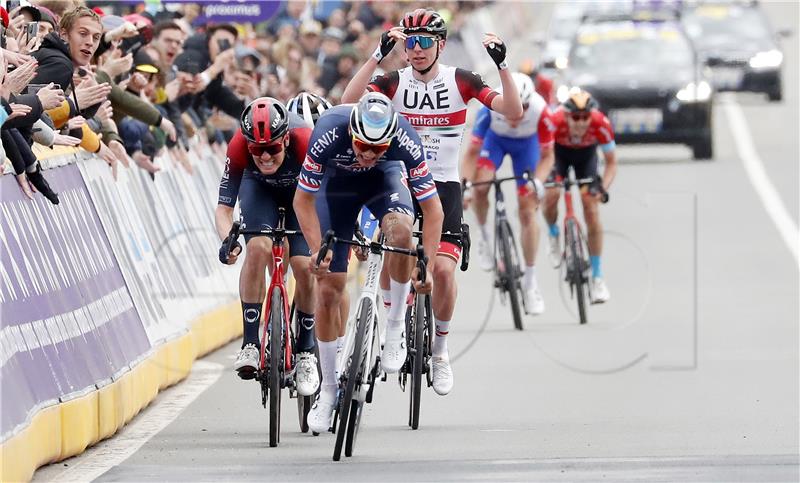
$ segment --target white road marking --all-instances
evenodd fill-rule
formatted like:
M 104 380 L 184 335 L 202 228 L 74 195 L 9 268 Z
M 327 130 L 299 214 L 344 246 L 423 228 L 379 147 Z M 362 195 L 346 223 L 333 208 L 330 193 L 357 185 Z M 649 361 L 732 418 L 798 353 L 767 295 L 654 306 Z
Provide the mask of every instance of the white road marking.
M 787 210 L 776 189 L 768 177 L 764 165 L 757 152 L 741 108 L 733 96 L 726 96 L 721 104 L 730 125 L 740 158 L 751 182 L 766 210 L 779 232 L 796 262 L 800 263 L 798 248 L 800 244 L 800 233 L 796 224 Z
M 110 469 L 120 464 L 137 451 L 149 440 L 173 421 L 201 394 L 220 378 L 224 365 L 201 360 L 195 362 L 188 378 L 162 393 L 143 411 L 137 416 L 117 434 L 89 449 L 84 453 L 65 462 L 71 466 L 57 475 L 52 476 L 48 474 L 43 481 L 74 481 L 87 482 L 96 479 Z

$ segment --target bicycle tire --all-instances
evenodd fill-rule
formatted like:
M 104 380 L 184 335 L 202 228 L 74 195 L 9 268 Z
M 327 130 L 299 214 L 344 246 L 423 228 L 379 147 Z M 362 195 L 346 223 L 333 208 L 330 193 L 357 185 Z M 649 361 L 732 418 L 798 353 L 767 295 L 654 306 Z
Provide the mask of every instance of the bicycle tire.
M 503 259 L 504 270 L 502 288 L 508 293 L 515 330 L 523 330 L 522 316 L 519 297 L 520 293 L 520 283 L 518 275 L 520 271 L 518 260 L 515 260 L 512 251 L 514 248 L 514 241 L 510 226 L 506 220 L 499 224 L 499 235 L 501 255 Z
M 308 433 L 309 429 L 307 418 L 314 401 L 314 396 L 303 396 L 297 393 L 297 401 L 298 417 L 301 433 Z M 294 330 L 292 347 L 296 352 L 296 335 L 299 334 L 299 320 L 292 315 L 290 320 L 294 320 Z M 318 348 L 315 346 L 315 355 L 319 361 Z M 290 313 L 294 314 L 294 301 L 292 304 Z
M 352 456 L 356 441 L 362 413 L 363 413 L 364 402 L 358 401 L 354 401 L 355 404 L 351 405 L 345 444 L 345 456 L 350 457 Z
M 284 350 L 283 343 L 283 302 L 280 289 L 276 286 L 271 293 L 270 320 L 269 347 L 269 370 L 268 374 L 269 386 L 269 447 L 276 447 L 280 439 L 281 383 L 283 375 L 283 354 Z
M 364 303 L 361 307 L 357 321 L 356 332 L 353 347 L 353 352 L 348 356 L 349 363 L 346 369 L 347 373 L 347 378 L 344 393 L 340 402 L 339 421 L 336 432 L 336 439 L 333 456 L 333 461 L 339 461 L 341 457 L 342 448 L 345 439 L 352 400 L 359 371 L 363 363 L 363 358 L 364 354 L 363 347 L 367 325 L 370 313 L 369 308 L 369 303 Z
M 420 411 L 423 368 L 424 357 L 426 352 L 424 344 L 425 334 L 425 317 L 426 295 L 417 294 L 415 298 L 414 309 L 414 315 L 412 327 L 413 335 L 409 340 L 413 341 L 413 347 L 409 347 L 409 353 L 412 355 L 411 360 L 411 379 L 410 402 L 410 425 L 413 431 L 418 429 Z
M 585 278 L 585 262 L 580 245 L 580 238 L 579 229 L 574 220 L 567 220 L 566 235 L 568 237 L 567 246 L 571 253 L 567 257 L 571 264 L 571 282 L 575 294 L 578 307 L 579 321 L 580 324 L 587 324 L 588 318 L 586 307 L 585 293 L 584 286 L 589 283 Z

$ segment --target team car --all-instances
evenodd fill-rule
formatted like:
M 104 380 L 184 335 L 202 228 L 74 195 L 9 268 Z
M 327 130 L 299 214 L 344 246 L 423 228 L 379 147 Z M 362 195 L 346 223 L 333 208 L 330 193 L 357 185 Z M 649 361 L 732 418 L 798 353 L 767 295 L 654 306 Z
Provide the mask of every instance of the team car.
M 565 99 L 571 86 L 579 86 L 590 92 L 613 124 L 617 143 L 676 143 L 689 145 L 695 159 L 710 159 L 713 154 L 712 129 L 712 100 L 714 92 L 690 40 L 677 19 L 666 20 L 639 13 L 585 20 L 577 32 L 568 58 L 567 67 L 561 72 L 565 83 L 556 90 L 560 102 Z

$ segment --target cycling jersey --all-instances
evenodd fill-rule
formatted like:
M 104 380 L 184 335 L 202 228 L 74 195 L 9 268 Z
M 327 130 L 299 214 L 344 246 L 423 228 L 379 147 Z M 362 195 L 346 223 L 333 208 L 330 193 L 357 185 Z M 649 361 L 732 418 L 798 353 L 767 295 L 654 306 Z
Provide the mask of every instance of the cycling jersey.
M 523 113 L 523 119 L 513 126 L 503 115 L 484 107 L 478 113 L 472 133 L 472 142 L 481 142 L 488 130 L 490 130 L 502 138 L 524 139 L 532 138 L 537 133 L 540 146 L 545 147 L 553 143 L 555 128 L 550 111 L 544 99 L 536 93 L 532 98 L 529 108 Z
M 267 187 L 285 189 L 290 188 L 293 192 L 305 156 L 311 131 L 300 117 L 290 112 L 289 123 L 289 145 L 286 149 L 283 162 L 277 171 L 271 175 L 264 175 L 257 168 L 247 147 L 247 141 L 238 129 L 228 145 L 226 163 L 219 188 L 218 203 L 231 207 L 235 206 L 244 172 L 248 171 L 251 176 Z
M 426 159 L 436 181 L 461 181 L 458 172 L 460 147 L 466 124 L 467 104 L 473 97 L 489 108 L 498 93 L 486 85 L 479 74 L 439 63 L 437 76 L 427 83 L 414 78 L 411 67 L 374 77 L 368 86 L 367 90 L 381 92 L 391 99 L 397 111 L 403 115 L 419 133 L 425 148 Z
M 553 121 L 556 129 L 555 136 L 555 144 L 568 148 L 582 148 L 591 146 L 602 145 L 613 143 L 614 139 L 614 133 L 610 122 L 604 114 L 598 110 L 592 110 L 589 125 L 582 136 L 571 136 L 566 117 L 569 114 L 564 111 L 563 107 L 559 107 L 553 114 Z
M 424 157 L 424 152 L 419 136 L 405 118 L 399 117 L 398 131 L 387 150 L 373 167 L 366 168 L 359 165 L 352 148 L 352 140 L 349 129 L 350 113 L 354 105 L 341 105 L 333 108 L 319 118 L 308 144 L 309 148 L 299 176 L 299 188 L 309 192 L 318 192 L 325 174 L 331 171 L 331 176 L 356 176 L 387 163 L 400 161 L 404 164 L 408 174 L 408 181 L 416 199 L 420 201 L 436 194 L 436 189 L 429 169 Z

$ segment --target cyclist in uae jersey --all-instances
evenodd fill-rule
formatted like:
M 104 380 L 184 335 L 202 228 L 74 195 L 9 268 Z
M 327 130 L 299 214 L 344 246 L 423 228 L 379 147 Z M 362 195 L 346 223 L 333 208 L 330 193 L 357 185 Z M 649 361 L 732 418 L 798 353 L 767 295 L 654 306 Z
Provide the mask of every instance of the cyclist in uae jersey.
M 457 236 L 444 235 L 439 247 L 436 268 L 434 272 L 433 305 L 436 333 L 433 344 L 433 386 L 437 394 L 445 395 L 453 388 L 453 378 L 446 343 L 456 299 L 455 269 L 461 251 L 459 234 L 461 229 L 462 213 L 460 178 L 458 171 L 460 145 L 465 128 L 467 103 L 474 98 L 493 110 L 513 118 L 522 116 L 522 109 L 511 74 L 507 69 L 505 43 L 493 34 L 486 34 L 482 43 L 498 68 L 505 96 L 489 88 L 477 74 L 461 69 L 439 64 L 439 56 L 446 43 L 447 30 L 443 18 L 433 10 L 418 9 L 404 14 L 401 25 L 383 33 L 380 42 L 373 55 L 360 69 L 349 83 L 342 97 L 343 102 L 352 102 L 361 96 L 365 90 L 381 92 L 390 97 L 397 111 L 407 118 L 419 133 L 425 148 L 426 158 L 436 183 L 444 212 L 443 231 Z M 370 80 L 379 63 L 393 48 L 396 41 L 402 41 L 410 63 L 409 67 Z M 388 284 L 382 277 L 381 287 L 385 290 Z
M 322 234 L 331 228 L 339 238 L 351 239 L 362 206 L 367 206 L 379 221 L 387 244 L 410 249 L 414 211 L 412 197 L 417 200 L 426 220 L 429 231 L 423 235 L 422 244 L 427 253 L 434 253 L 441 235 L 442 210 L 436 188 L 424 158 L 420 138 L 407 121 L 397 114 L 388 98 L 380 93 L 368 93 L 355 105 L 342 105 L 333 108 L 320 117 L 312 134 L 294 202 L 294 206 L 305 237 L 314 252 L 319 251 Z M 316 266 L 316 253 L 312 255 L 311 272 L 318 276 L 319 294 L 316 313 L 322 380 L 321 391 L 308 416 L 309 427 L 316 432 L 326 431 L 330 425 L 336 401 L 336 355 L 341 313 L 339 309 L 346 282 L 349 245 L 335 244 L 322 264 Z M 412 267 L 403 255 L 387 254 L 385 264 L 392 279 L 397 281 L 392 287 L 390 296 L 393 303 L 387 318 L 385 343 L 381 355 L 381 367 L 388 373 L 397 372 L 406 361 L 406 349 L 403 331 L 405 320 L 405 300 L 409 292 L 408 284 L 411 279 Z M 437 263 L 431 256 L 429 268 L 431 277 Z M 417 285 L 417 290 L 427 292 L 431 287 L 429 282 L 425 287 Z
M 597 103 L 589 93 L 578 88 L 573 88 L 567 101 L 554 112 L 553 121 L 556 127 L 555 140 L 555 156 L 556 160 L 554 173 L 565 178 L 569 166 L 573 166 L 577 179 L 593 178 L 593 182 L 588 185 L 581 186 L 581 196 L 584 215 L 588 230 L 588 242 L 592 272 L 592 303 L 602 303 L 610 300 L 610 293 L 604 280 L 601 265 L 601 258 L 603 235 L 598 205 L 603 195 L 610 187 L 616 175 L 617 167 L 613 129 L 609 120 L 598 108 Z M 560 259 L 558 216 L 557 210 L 560 188 L 550 188 L 545 195 L 544 216 L 549 225 L 550 239 L 550 256 L 555 266 Z M 602 177 L 598 173 L 597 146 L 602 150 L 605 162 L 605 167 Z
M 472 133 L 472 141 L 464 157 L 463 175 L 474 182 L 485 182 L 494 178 L 496 170 L 500 168 L 506 155 L 511 157 L 514 176 L 520 176 L 529 171 L 533 182 L 517 179 L 521 238 L 525 268 L 523 279 L 524 305 L 526 312 L 533 315 L 538 315 L 544 312 L 544 304 L 535 275 L 535 259 L 539 238 L 539 230 L 536 221 L 536 214 L 544 194 L 543 184 L 553 167 L 553 136 L 554 128 L 550 112 L 543 98 L 535 92 L 531 78 L 523 73 L 513 73 L 524 111 L 522 119 L 510 120 L 485 108 L 479 112 Z M 465 193 L 465 204 L 473 198 L 475 212 L 479 225 L 479 265 L 486 271 L 494 269 L 494 255 L 490 239 L 493 235 L 487 225 L 490 185 L 480 185 L 473 188 L 474 193 Z
M 299 225 L 292 208 L 292 201 L 311 132 L 301 118 L 288 112 L 285 106 L 275 98 L 263 97 L 252 101 L 242 112 L 241 125 L 228 146 L 225 169 L 220 182 L 218 204 L 215 216 L 216 228 L 225 248 L 232 221 L 234 208 L 238 198 L 242 218 L 247 228 L 274 227 L 277 223 L 279 206 L 286 210 L 286 229 L 298 229 Z M 242 304 L 244 336 L 241 350 L 234 364 L 234 368 L 244 380 L 254 377 L 259 363 L 259 326 L 266 285 L 265 270 L 272 262 L 270 238 L 245 235 L 247 250 L 240 278 L 240 295 Z M 308 263 L 309 250 L 303 236 L 289 236 L 289 261 L 297 282 L 294 300 L 300 329 L 297 342 L 298 356 L 295 375 L 298 392 L 302 395 L 313 395 L 319 386 L 314 331 L 314 279 L 304 269 Z M 237 241 L 234 253 L 229 254 L 221 248 L 220 259 L 225 264 L 234 264 L 241 249 Z

